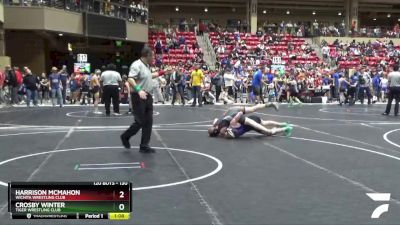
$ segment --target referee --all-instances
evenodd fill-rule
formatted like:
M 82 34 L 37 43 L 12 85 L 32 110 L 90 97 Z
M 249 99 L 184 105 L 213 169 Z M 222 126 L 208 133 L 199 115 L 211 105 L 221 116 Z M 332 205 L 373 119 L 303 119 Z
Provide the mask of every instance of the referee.
M 393 71 L 388 74 L 389 91 L 388 96 L 388 100 L 385 112 L 381 115 L 389 115 L 391 110 L 391 107 L 393 99 L 395 99 L 395 105 L 394 116 L 398 116 L 399 111 L 400 91 L 400 78 L 399 65 L 397 64 L 395 65 L 394 66 Z
M 152 83 L 152 79 L 165 74 L 165 72 L 161 71 L 154 73 L 151 72 L 149 64 L 153 61 L 153 52 L 146 44 L 141 51 L 141 58 L 133 62 L 130 68 L 128 81 L 133 91 L 131 95 L 132 106 L 134 118 L 134 123 L 120 136 L 123 146 L 127 149 L 131 148 L 129 139 L 137 133 L 142 128 L 142 134 L 140 148 L 139 152 L 144 153 L 155 153 L 155 150 L 149 146 L 152 131 L 153 117 L 153 99 L 151 94 L 150 94 L 153 88 Z

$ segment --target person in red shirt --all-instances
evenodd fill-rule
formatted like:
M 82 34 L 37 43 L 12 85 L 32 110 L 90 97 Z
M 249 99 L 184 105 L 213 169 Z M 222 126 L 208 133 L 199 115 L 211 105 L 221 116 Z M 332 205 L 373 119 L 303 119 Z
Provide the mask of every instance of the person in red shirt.
M 203 36 L 203 34 L 206 28 L 204 24 L 205 23 L 200 22 L 199 25 L 199 35 L 202 36 Z
M 21 102 L 24 96 L 24 94 L 21 90 L 20 92 L 23 82 L 23 77 L 22 73 L 19 68 L 15 66 L 14 68 L 16 79 L 17 88 L 18 92 L 18 100 L 16 101 Z
M 399 38 L 400 36 L 400 27 L 398 23 L 394 26 L 394 31 L 396 38 Z
M 75 73 L 75 77 L 77 84 L 78 89 L 77 92 L 77 96 L 76 94 L 77 99 L 75 99 L 79 102 L 80 102 L 81 96 L 80 97 L 81 82 L 82 75 L 78 72 Z
M 356 28 L 356 21 L 353 21 L 351 27 L 351 32 L 352 38 L 355 34 Z
M 5 103 L 4 94 L 5 78 L 5 73 L 2 71 L 0 71 L 0 104 Z
M 18 86 L 22 85 L 23 81 L 23 76 L 19 68 L 20 67 L 14 67 L 14 69 L 16 77 L 16 81 L 18 85 Z

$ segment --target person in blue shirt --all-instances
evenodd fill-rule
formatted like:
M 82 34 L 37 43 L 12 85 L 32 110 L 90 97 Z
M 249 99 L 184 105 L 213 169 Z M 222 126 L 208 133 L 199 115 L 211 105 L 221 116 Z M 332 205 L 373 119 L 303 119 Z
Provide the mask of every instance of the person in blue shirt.
M 221 61 L 221 67 L 224 68 L 225 68 L 225 67 L 227 64 L 227 59 L 225 56 Z
M 233 84 L 234 94 L 234 98 L 236 103 L 238 102 L 238 98 L 239 96 L 237 95 L 240 95 L 240 100 L 242 104 L 243 102 L 243 91 L 242 93 L 243 78 L 239 75 L 241 74 L 237 74 L 235 77 L 234 86 Z
M 350 100 L 349 105 L 354 105 L 358 96 L 358 92 L 357 90 L 359 86 L 359 77 L 358 73 L 354 73 L 350 78 L 350 86 L 348 92 L 349 98 Z
M 241 38 L 240 37 L 240 33 L 237 32 L 237 34 L 235 31 L 234 36 L 235 40 L 238 42 L 240 42 Z
M 179 45 L 184 45 L 186 41 L 184 36 L 183 35 L 179 37 Z
M 273 82 L 274 76 L 271 72 L 270 74 L 270 70 L 268 67 L 266 70 L 266 77 L 269 85 L 270 84 Z
M 327 86 L 325 85 L 329 85 L 330 80 L 328 76 L 325 76 L 322 80 L 322 85 Z
M 324 94 L 328 99 L 328 101 L 331 101 L 332 99 L 331 91 L 331 87 L 332 81 L 328 73 L 326 73 L 322 79 L 322 89 Z
M 261 101 L 263 104 L 264 102 L 264 100 L 262 96 L 262 83 L 263 75 L 261 69 L 262 68 L 258 68 L 258 70 L 254 73 L 252 83 L 252 88 L 254 96 L 256 96 L 256 103 L 258 103 Z
M 159 54 L 159 56 L 156 56 L 155 64 L 157 67 L 161 67 L 162 63 L 162 58 Z
M 381 94 L 380 96 L 381 90 L 381 78 L 379 74 L 380 73 L 375 73 L 374 78 L 373 76 L 372 82 L 374 93 L 377 98 L 378 101 L 382 100 L 381 99 Z
M 79 89 L 77 80 L 76 79 L 75 73 L 74 72 L 71 76 L 71 77 L 69 81 L 69 86 L 71 95 L 70 99 L 70 103 L 73 104 L 77 103 L 76 102 L 77 97 L 78 93 L 78 89 Z
M 51 71 L 51 73 L 49 77 L 51 93 L 53 107 L 57 106 L 56 105 L 56 99 L 57 101 L 61 108 L 63 105 L 62 96 L 61 87 L 62 89 L 60 74 L 56 71 L 58 71 L 56 67 L 53 67 Z
M 273 87 L 269 85 L 273 82 L 274 75 L 273 77 L 273 74 L 270 73 L 270 69 L 268 68 L 266 68 L 265 71 L 265 80 L 267 84 L 266 87 L 266 93 L 268 94 L 266 94 L 270 100 L 270 98 L 269 94 L 272 90 L 271 91 L 270 86 L 271 88 Z
M 334 73 L 333 73 L 331 78 L 333 79 L 334 86 L 332 92 L 333 90 L 332 96 L 335 98 L 337 98 L 339 93 L 339 85 L 340 71 L 338 70 Z
M 60 72 L 59 70 L 61 85 L 62 83 L 62 96 L 63 104 L 66 104 L 66 97 L 67 83 L 69 75 L 67 70 L 67 66 L 65 65 L 64 64 L 62 68 Z
M 242 77 L 244 76 L 244 70 L 243 65 L 239 65 L 238 72 L 237 76 L 238 75 Z
M 338 87 L 339 91 L 339 102 L 340 106 L 342 106 L 344 102 L 345 105 L 348 101 L 348 94 L 347 96 L 348 89 L 350 85 L 350 83 L 344 76 L 340 74 L 339 77 L 338 83 L 339 83 Z

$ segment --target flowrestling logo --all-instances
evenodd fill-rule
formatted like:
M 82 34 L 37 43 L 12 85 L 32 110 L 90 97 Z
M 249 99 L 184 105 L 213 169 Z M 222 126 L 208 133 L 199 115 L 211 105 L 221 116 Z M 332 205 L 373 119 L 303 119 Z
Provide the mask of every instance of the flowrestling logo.
M 389 193 L 366 193 L 367 196 L 373 200 L 377 202 L 389 202 L 391 194 Z M 372 212 L 371 217 L 371 218 L 375 219 L 380 218 L 380 217 L 383 213 L 388 212 L 389 208 L 389 204 L 383 204 L 379 206 Z

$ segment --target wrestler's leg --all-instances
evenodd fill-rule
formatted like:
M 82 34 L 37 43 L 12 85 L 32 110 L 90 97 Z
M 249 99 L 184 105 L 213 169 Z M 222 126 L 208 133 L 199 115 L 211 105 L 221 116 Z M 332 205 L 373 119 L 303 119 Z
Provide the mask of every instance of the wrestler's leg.
M 261 123 L 264 127 L 267 126 L 273 126 L 280 127 L 284 127 L 288 125 L 289 124 L 285 122 L 283 123 L 272 121 L 268 121 L 262 120 Z
M 252 127 L 256 131 L 268 136 L 274 135 L 276 134 L 285 132 L 286 133 L 290 130 L 289 136 L 293 127 L 287 126 L 283 128 L 277 128 L 275 127 L 271 129 L 269 129 L 260 124 L 253 120 L 249 118 L 245 118 L 244 124 Z
M 258 104 L 254 106 L 250 107 L 244 107 L 244 113 L 252 113 L 257 111 L 258 110 L 266 108 L 272 107 L 277 111 L 279 110 L 279 106 L 277 102 L 267 102 L 269 103 L 262 104 Z

